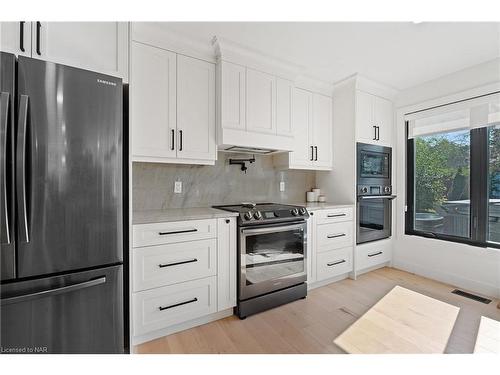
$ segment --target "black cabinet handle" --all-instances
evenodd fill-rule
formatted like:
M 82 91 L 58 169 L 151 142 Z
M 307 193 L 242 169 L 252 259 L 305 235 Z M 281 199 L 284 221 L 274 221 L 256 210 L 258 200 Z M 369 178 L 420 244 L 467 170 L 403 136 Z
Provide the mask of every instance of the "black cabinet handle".
M 179 130 L 180 138 L 180 142 L 179 151 L 182 151 L 183 147 L 183 131 L 181 130 Z
M 41 22 L 37 21 L 36 24 L 37 31 L 36 32 L 36 51 L 39 56 L 41 56 L 40 42 L 41 28 Z
M 327 264 L 328 267 L 334 266 L 340 264 L 344 263 L 347 261 L 343 259 L 341 260 L 336 262 L 328 263 Z
M 344 233 L 340 233 L 342 234 L 327 235 L 327 238 L 330 239 L 342 237 L 347 235 Z
M 187 233 L 196 232 L 199 230 L 195 229 L 190 229 L 186 230 L 183 230 L 167 232 L 160 232 L 158 233 L 160 236 L 167 235 L 176 234 Z
M 196 262 L 199 261 L 195 258 L 187 260 L 163 264 L 159 264 L 158 267 L 161 268 L 171 267 L 173 266 L 185 264 Z
M 171 129 L 171 150 L 174 150 L 175 148 L 174 144 L 175 142 L 175 130 L 173 129 Z
M 380 140 L 380 127 L 378 126 L 376 126 L 376 140 Z
M 315 161 L 319 160 L 318 159 L 318 147 L 317 146 L 313 146 L 315 147 L 316 156 L 315 157 Z
M 314 146 L 310 146 L 311 150 L 311 156 L 310 161 L 314 161 Z
M 20 41 L 19 46 L 20 44 L 20 50 L 23 52 L 25 52 L 24 43 L 24 29 L 25 21 L 21 21 L 20 23 L 19 21 L 20 27 Z
M 341 217 L 346 216 L 346 214 L 345 213 L 342 213 L 338 214 L 328 214 L 327 216 L 328 218 Z
M 374 131 L 374 136 L 373 140 L 377 140 L 377 126 L 373 125 Z
M 228 224 L 231 222 L 229 221 L 231 220 L 227 219 L 224 221 Z
M 198 299 L 197 298 L 193 298 L 193 299 L 186 301 L 171 305 L 163 307 L 161 306 L 159 306 L 159 310 L 162 311 L 176 307 L 191 303 L 198 301 Z
M 372 257 L 380 255 L 384 252 L 380 251 L 375 253 L 369 254 L 368 253 L 368 257 Z

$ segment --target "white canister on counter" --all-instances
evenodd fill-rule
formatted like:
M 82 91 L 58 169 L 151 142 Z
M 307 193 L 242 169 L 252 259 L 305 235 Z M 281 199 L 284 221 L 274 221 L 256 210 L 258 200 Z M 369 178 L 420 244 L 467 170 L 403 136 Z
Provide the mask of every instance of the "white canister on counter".
M 315 195 L 315 200 L 313 201 L 318 201 L 318 199 L 321 193 L 321 189 L 317 188 L 313 188 L 312 191 Z
M 315 202 L 316 200 L 316 196 L 314 192 L 310 191 L 306 192 L 306 202 Z
M 322 203 L 326 202 L 326 196 L 324 195 L 319 195 L 318 198 L 318 202 L 324 202 Z

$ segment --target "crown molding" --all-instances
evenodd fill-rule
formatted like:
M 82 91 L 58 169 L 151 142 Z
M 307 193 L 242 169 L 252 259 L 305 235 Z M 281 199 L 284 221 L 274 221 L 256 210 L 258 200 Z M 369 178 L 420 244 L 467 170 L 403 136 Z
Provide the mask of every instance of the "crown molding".
M 295 86 L 299 88 L 318 93 L 331 97 L 333 96 L 333 91 L 334 87 L 332 83 L 329 83 L 309 76 L 303 75 L 298 75 L 295 80 Z
M 205 43 L 198 39 L 191 38 L 185 35 L 173 31 L 165 27 L 164 23 L 150 22 L 131 22 L 131 40 L 161 48 L 177 53 L 214 63 L 216 62 L 216 57 L 213 48 L 209 42 Z
M 275 75 L 279 77 L 291 80 L 295 80 L 302 67 L 284 60 L 275 58 L 250 48 L 242 46 L 236 43 L 220 37 L 214 36 L 212 40 L 212 43 L 217 60 L 225 61 L 245 66 L 271 74 Z

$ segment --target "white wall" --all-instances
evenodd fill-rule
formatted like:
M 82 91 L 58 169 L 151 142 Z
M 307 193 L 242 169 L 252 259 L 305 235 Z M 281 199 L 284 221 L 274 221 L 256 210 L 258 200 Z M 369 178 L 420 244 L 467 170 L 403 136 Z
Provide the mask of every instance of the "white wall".
M 500 297 L 500 249 L 483 248 L 414 236 L 408 236 L 404 234 L 404 213 L 406 185 L 405 168 L 405 153 L 406 147 L 404 114 L 413 111 L 493 92 L 500 91 L 500 59 L 496 59 L 440 78 L 401 92 L 396 99 L 397 112 L 396 116 L 397 138 L 395 148 L 397 176 L 397 185 L 398 197 L 396 201 L 396 235 L 394 244 L 393 263 L 395 267 L 445 282 L 485 295 Z

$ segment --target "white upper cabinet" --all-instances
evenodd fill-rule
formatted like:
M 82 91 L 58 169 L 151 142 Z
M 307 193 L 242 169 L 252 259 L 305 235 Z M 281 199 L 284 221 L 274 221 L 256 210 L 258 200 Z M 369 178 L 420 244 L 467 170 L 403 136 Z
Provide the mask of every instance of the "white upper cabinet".
M 248 68 L 247 67 L 246 98 L 246 122 L 248 131 L 272 134 L 276 134 L 276 117 L 275 113 L 276 109 L 276 79 L 274 76 Z
M 168 51 L 138 43 L 132 41 L 131 48 L 130 116 L 132 128 L 132 152 L 134 160 L 146 161 L 150 158 L 176 158 L 176 54 Z
M 32 57 L 111 75 L 116 76 L 128 81 L 128 24 L 117 22 L 32 22 Z
M 130 113 L 132 132 L 132 157 L 134 161 L 169 163 L 198 164 L 214 164 L 216 157 L 215 122 L 215 65 L 205 61 L 181 55 L 159 48 L 133 41 L 131 47 Z
M 201 60 L 181 55 L 177 55 L 177 130 L 179 138 L 178 144 L 177 155 L 179 158 L 190 159 L 210 159 L 215 160 L 216 154 L 215 127 L 215 65 Z
M 292 122 L 294 131 L 294 151 L 289 153 L 290 164 L 290 168 L 311 168 L 314 156 L 314 149 L 312 145 L 312 93 L 308 91 L 296 88 L 293 92 Z
M 288 154 L 278 155 L 275 158 L 275 162 L 280 165 L 293 169 L 328 170 L 332 168 L 332 145 L 333 141 L 332 134 L 332 98 L 321 94 L 315 93 L 299 88 L 293 88 L 292 111 L 292 123 L 294 134 L 294 150 Z
M 0 51 L 31 57 L 32 50 L 31 49 L 31 22 L 26 22 L 0 22 Z
M 294 87 L 293 82 L 280 78 L 276 78 L 276 122 L 277 134 L 286 136 L 293 137 L 292 118 L 293 96 L 293 91 Z
M 312 144 L 315 152 L 313 164 L 316 168 L 331 168 L 332 166 L 332 98 L 319 94 L 314 93 L 313 96 L 312 126 L 313 138 Z
M 389 100 L 365 92 L 357 89 L 356 94 L 356 121 L 357 141 L 372 144 L 378 144 L 387 146 L 391 146 L 392 142 L 393 109 L 392 104 Z
M 223 61 L 218 64 L 220 83 L 220 88 L 221 124 L 222 128 L 228 128 L 244 130 L 246 129 L 245 114 L 246 74 L 245 67 L 235 64 Z

